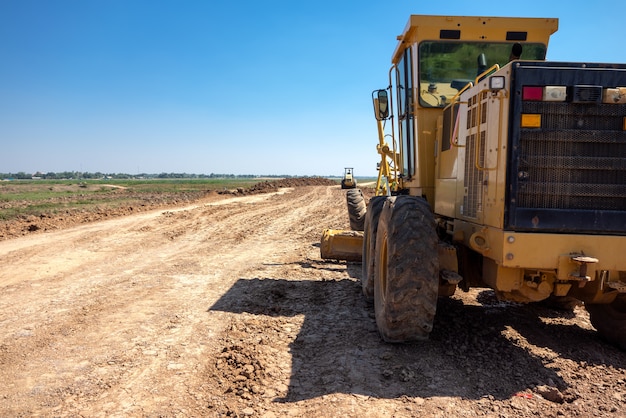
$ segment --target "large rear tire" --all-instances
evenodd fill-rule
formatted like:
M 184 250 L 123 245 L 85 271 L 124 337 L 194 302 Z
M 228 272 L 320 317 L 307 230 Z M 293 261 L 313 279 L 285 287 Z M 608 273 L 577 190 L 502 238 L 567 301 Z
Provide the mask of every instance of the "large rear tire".
M 365 201 L 362 191 L 359 189 L 349 189 L 346 194 L 348 211 L 351 229 L 355 231 L 363 231 L 366 212 L 366 208 Z
M 590 316 L 590 320 L 592 324 L 596 329 L 602 338 L 618 347 L 622 350 L 626 351 L 626 294 L 620 294 L 611 304 L 586 304 L 585 306 Z
M 370 199 L 367 207 L 364 224 L 362 259 L 362 270 L 361 281 L 364 295 L 368 301 L 373 301 L 374 297 L 374 286 L 375 264 L 376 257 L 375 250 L 377 231 L 381 212 L 387 196 L 375 196 Z
M 433 215 L 427 202 L 423 198 L 408 196 L 387 197 L 381 213 L 377 232 L 374 286 L 374 296 L 376 320 L 381 337 L 386 341 L 394 343 L 427 339 L 432 329 L 436 310 L 438 291 L 438 240 Z

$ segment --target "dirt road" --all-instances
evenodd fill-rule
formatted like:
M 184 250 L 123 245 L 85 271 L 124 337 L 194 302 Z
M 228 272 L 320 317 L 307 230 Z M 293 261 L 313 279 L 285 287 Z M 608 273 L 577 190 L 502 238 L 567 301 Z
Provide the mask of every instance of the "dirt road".
M 441 302 L 430 341 L 406 345 L 385 345 L 377 335 L 371 306 L 361 297 L 360 264 L 321 261 L 317 244 L 323 227 L 348 228 L 344 194 L 338 187 L 312 186 L 281 190 L 277 193 L 232 198 L 216 197 L 191 206 L 148 212 L 0 242 L 0 416 L 258 416 L 449 417 L 466 416 L 521 417 L 626 416 L 626 355 L 598 339 L 583 308 L 566 314 L 538 306 L 524 307 L 497 302 L 489 290 L 461 293 Z

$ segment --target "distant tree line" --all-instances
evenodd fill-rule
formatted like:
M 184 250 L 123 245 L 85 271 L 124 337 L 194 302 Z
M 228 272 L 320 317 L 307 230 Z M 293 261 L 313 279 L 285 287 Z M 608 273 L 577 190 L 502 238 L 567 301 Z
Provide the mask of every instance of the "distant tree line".
M 285 175 L 271 175 L 233 174 L 220 174 L 216 173 L 204 174 L 172 173 L 164 173 L 152 174 L 146 173 L 136 174 L 114 173 L 65 171 L 63 172 L 50 172 L 44 173 L 40 172 L 32 173 L 21 172 L 13 173 L 0 173 L 0 179 L 14 179 L 19 180 L 42 179 L 115 179 L 196 179 L 219 178 L 290 178 L 295 176 Z

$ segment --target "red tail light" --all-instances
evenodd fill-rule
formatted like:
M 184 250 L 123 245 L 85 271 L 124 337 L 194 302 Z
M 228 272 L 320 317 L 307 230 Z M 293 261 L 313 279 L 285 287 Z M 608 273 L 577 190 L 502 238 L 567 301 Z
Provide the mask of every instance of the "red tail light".
M 543 101 L 543 95 L 544 87 L 540 86 L 523 86 L 522 91 L 522 99 L 526 101 Z

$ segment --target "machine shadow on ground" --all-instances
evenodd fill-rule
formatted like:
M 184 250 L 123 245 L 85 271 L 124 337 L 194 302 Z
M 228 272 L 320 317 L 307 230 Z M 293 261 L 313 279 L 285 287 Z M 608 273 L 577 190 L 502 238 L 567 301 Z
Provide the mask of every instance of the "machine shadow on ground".
M 539 316 L 554 314 L 551 310 L 493 302 L 485 305 L 464 305 L 461 300 L 452 298 L 440 300 L 434 329 L 428 341 L 406 344 L 386 344 L 379 337 L 375 323 L 373 306 L 363 298 L 359 281 L 354 279 L 332 280 L 293 280 L 278 278 L 241 278 L 208 310 L 280 317 L 305 316 L 298 335 L 289 346 L 292 361 L 288 395 L 276 401 L 293 402 L 334 393 L 347 393 L 380 398 L 451 396 L 478 399 L 487 396 L 499 399 L 507 399 L 519 392 L 541 385 L 555 386 L 565 393 L 569 386 L 550 365 L 550 356 L 542 357 L 533 356 L 519 344 L 521 340 L 545 348 L 551 353 L 577 361 L 579 356 L 589 362 L 590 354 L 595 351 L 597 362 L 622 368 L 626 367 L 626 362 L 619 351 L 601 342 L 593 332 L 574 325 L 547 325 Z

